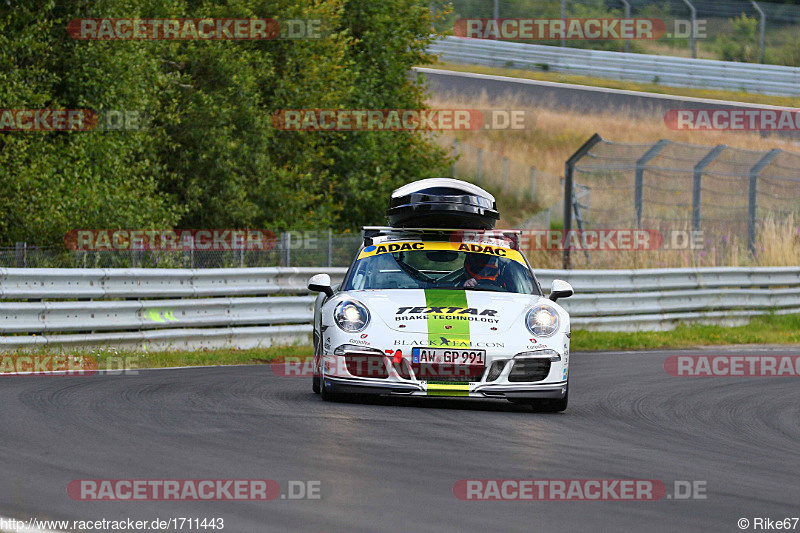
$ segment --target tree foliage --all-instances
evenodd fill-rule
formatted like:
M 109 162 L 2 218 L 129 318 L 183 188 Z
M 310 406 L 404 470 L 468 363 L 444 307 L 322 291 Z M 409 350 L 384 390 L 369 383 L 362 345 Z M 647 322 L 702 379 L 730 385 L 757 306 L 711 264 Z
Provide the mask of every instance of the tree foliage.
M 292 132 L 275 130 L 270 115 L 280 109 L 363 109 L 424 108 L 424 90 L 409 68 L 431 61 L 425 53 L 432 23 L 427 5 L 415 0 L 229 0 L 224 3 L 204 0 L 78 0 L 71 2 L 8 0 L 0 5 L 0 109 L 60 109 L 133 110 L 148 115 L 145 127 L 137 131 L 44 132 L 0 132 L 0 245 L 23 240 L 40 244 L 59 243 L 66 231 L 77 228 L 238 227 L 356 229 L 359 225 L 381 223 L 391 189 L 411 180 L 444 175 L 448 157 L 424 134 L 409 132 Z M 75 18 L 262 18 L 323 20 L 327 32 L 322 39 L 251 41 L 88 41 L 71 39 L 64 28 Z

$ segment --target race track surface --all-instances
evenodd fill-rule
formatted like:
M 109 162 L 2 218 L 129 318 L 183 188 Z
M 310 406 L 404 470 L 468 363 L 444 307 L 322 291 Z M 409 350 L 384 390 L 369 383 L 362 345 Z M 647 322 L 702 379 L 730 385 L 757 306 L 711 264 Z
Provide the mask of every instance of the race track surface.
M 409 529 L 419 531 L 738 531 L 737 519 L 759 517 L 782 518 L 800 515 L 800 377 L 670 377 L 662 366 L 669 355 L 699 353 L 800 355 L 797 348 L 717 349 L 692 352 L 573 353 L 570 371 L 570 406 L 564 414 L 538 414 L 503 401 L 450 399 L 381 399 L 363 403 L 325 403 L 311 391 L 309 378 L 279 377 L 269 365 L 156 370 L 142 370 L 137 376 L 0 376 L 0 469 L 0 515 L 22 518 L 92 519 L 225 518 L 225 531 L 368 531 Z M 285 491 L 288 480 L 320 480 L 322 500 L 249 502 L 89 502 L 72 500 L 65 491 L 71 479 L 275 479 Z M 664 481 L 670 494 L 675 480 L 706 481 L 706 500 L 612 501 L 460 501 L 452 490 L 458 479 L 518 479 L 654 479 Z

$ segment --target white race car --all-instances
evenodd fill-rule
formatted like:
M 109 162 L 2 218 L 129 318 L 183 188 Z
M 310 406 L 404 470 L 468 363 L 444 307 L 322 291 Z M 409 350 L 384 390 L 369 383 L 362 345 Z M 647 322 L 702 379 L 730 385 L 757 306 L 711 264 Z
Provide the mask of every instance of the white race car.
M 395 227 L 364 227 L 364 242 L 340 286 L 332 287 L 329 275 L 320 273 L 309 280 L 308 289 L 319 292 L 314 311 L 314 367 L 313 388 L 325 400 L 335 400 L 347 394 L 377 394 L 403 396 L 455 396 L 504 399 L 532 405 L 536 411 L 560 412 L 567 408 L 570 331 L 569 315 L 555 300 L 574 294 L 569 283 L 555 279 L 547 299 L 518 245 L 518 231 L 486 231 L 488 217 L 497 212 L 474 204 L 485 202 L 494 205 L 494 197 L 474 185 L 450 179 L 435 179 L 418 181 L 394 192 L 389 217 Z M 426 221 L 442 224 L 458 221 L 456 229 L 400 227 Z M 454 218 L 446 205 L 460 204 Z M 398 205 L 397 198 L 410 203 Z

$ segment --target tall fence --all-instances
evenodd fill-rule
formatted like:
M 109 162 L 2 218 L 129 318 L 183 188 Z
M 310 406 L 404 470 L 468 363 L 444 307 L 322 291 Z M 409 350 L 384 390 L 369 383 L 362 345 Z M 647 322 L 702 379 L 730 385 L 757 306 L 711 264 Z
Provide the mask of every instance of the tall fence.
M 72 251 L 65 246 L 41 247 L 23 242 L 18 243 L 12 248 L 0 248 L 0 267 L 33 268 L 187 268 L 191 269 L 220 268 L 318 266 L 339 267 L 349 266 L 361 243 L 361 233 L 349 233 L 335 234 L 329 231 L 292 231 L 276 233 L 274 241 L 266 243 L 264 250 L 232 249 L 221 249 L 207 250 L 198 245 L 184 251 L 137 249 L 135 245 L 125 250 L 100 249 L 88 251 Z
M 596 135 L 566 165 L 565 195 L 576 216 L 586 228 L 645 228 L 663 231 L 685 229 L 703 233 L 704 238 L 725 244 L 733 237 L 747 243 L 751 253 L 756 253 L 757 233 L 760 222 L 770 217 L 777 219 L 800 214 L 800 155 L 778 149 L 766 152 L 738 149 L 725 146 L 707 146 L 681 143 L 664 140 L 654 144 L 615 143 Z M 574 200 L 575 183 L 591 191 L 591 206 L 582 205 Z
M 293 343 L 308 344 L 310 339 L 314 295 L 309 295 L 306 286 L 309 276 L 324 271 L 331 275 L 334 283 L 341 282 L 345 268 L 266 268 L 248 269 L 0 269 L 0 350 L 72 349 L 101 346 L 135 350 L 222 348 L 250 348 Z M 774 267 L 766 268 L 724 268 L 587 271 L 538 270 L 537 277 L 546 292 L 554 279 L 566 279 L 577 291 L 573 297 L 559 301 L 571 315 L 572 328 L 621 331 L 670 329 L 683 322 L 742 323 L 756 315 L 770 313 L 800 313 L 800 267 Z
M 664 21 L 669 37 L 664 38 L 658 53 L 676 55 L 677 50 L 687 49 L 695 58 L 698 52 L 698 42 L 709 40 L 716 44 L 716 37 L 722 35 L 731 40 L 741 41 L 743 36 L 735 34 L 730 21 L 743 15 L 756 20 L 758 25 L 752 43 L 746 43 L 755 50 L 748 52 L 748 61 L 792 61 L 791 46 L 785 42 L 786 35 L 800 22 L 800 6 L 795 4 L 748 0 L 608 0 L 602 2 L 591 0 L 490 0 L 481 1 L 467 0 L 450 0 L 453 10 L 450 17 L 437 23 L 438 30 L 450 29 L 453 20 L 465 18 L 601 18 L 614 17 L 657 18 Z M 572 41 L 563 39 L 540 44 L 559 44 L 570 47 L 603 49 L 621 51 L 640 51 L 646 47 L 626 41 Z M 676 26 L 675 20 L 688 22 L 693 20 L 699 23 L 696 35 L 692 35 L 688 24 Z M 437 13 L 436 1 L 430 4 Z

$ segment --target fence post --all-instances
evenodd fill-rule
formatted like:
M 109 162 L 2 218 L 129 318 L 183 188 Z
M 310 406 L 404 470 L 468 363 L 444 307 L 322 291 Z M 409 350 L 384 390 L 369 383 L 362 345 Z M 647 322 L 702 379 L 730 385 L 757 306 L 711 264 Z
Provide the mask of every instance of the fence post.
M 772 162 L 772 160 L 782 151 L 779 149 L 773 149 L 754 165 L 750 172 L 749 179 L 748 225 L 748 248 L 751 254 L 755 257 L 756 253 L 756 233 L 757 211 L 757 183 L 758 177 L 762 170 Z
M 631 12 L 631 7 L 629 1 L 625 0 L 621 0 L 625 7 L 625 18 L 630 20 Z M 626 38 L 624 52 L 626 53 L 630 53 L 630 38 Z
M 15 266 L 18 268 L 26 268 L 26 242 L 15 242 Z
M 503 166 L 502 187 L 502 191 L 506 193 L 508 183 L 509 163 L 508 157 L 504 155 L 503 160 Z
M 561 0 L 560 4 L 561 10 L 561 18 L 562 20 L 566 19 L 566 0 Z M 562 34 L 560 47 L 565 47 L 566 45 L 566 41 L 563 31 Z
M 750 0 L 753 6 L 759 14 L 760 20 L 759 24 L 760 26 L 760 62 L 762 65 L 765 61 L 765 33 L 766 19 L 765 14 L 755 0 Z
M 453 156 L 454 160 L 451 169 L 451 177 L 455 178 L 456 174 L 456 166 L 457 162 L 456 160 L 458 153 L 458 140 L 454 138 L 453 143 Z
M 534 199 L 536 196 L 536 167 L 530 166 L 530 191 L 531 199 Z
M 283 248 L 283 252 L 284 266 L 289 267 L 291 259 L 290 253 L 291 243 L 291 231 L 285 231 L 281 233 L 281 244 Z
M 482 182 L 483 174 L 482 163 L 483 157 L 483 149 L 479 148 L 477 152 L 477 180 L 480 184 Z
M 493 17 L 494 19 L 498 19 L 500 18 L 499 11 L 499 0 L 494 0 Z
M 692 52 L 692 58 L 697 58 L 696 39 L 696 9 L 693 5 L 689 0 L 683 0 L 684 3 L 690 8 L 691 12 L 691 28 L 690 41 Z
M 574 170 L 575 164 L 593 148 L 597 144 L 603 141 L 603 137 L 596 133 L 568 159 L 565 164 L 564 193 L 563 224 L 565 243 L 563 254 L 562 265 L 565 270 L 571 268 L 571 259 L 569 239 L 569 233 L 571 229 L 573 202 Z
M 670 141 L 662 139 L 648 150 L 636 163 L 635 172 L 635 193 L 634 204 L 637 228 L 641 228 L 641 224 L 643 212 L 643 179 L 646 166 Z
M 701 218 L 701 182 L 703 172 L 708 165 L 712 163 L 727 146 L 725 145 L 718 145 L 709 152 L 694 168 L 693 198 L 692 209 L 692 227 L 693 231 L 699 231 Z
M 332 266 L 332 230 L 330 227 L 328 230 L 328 236 L 327 259 L 327 266 L 330 267 Z

